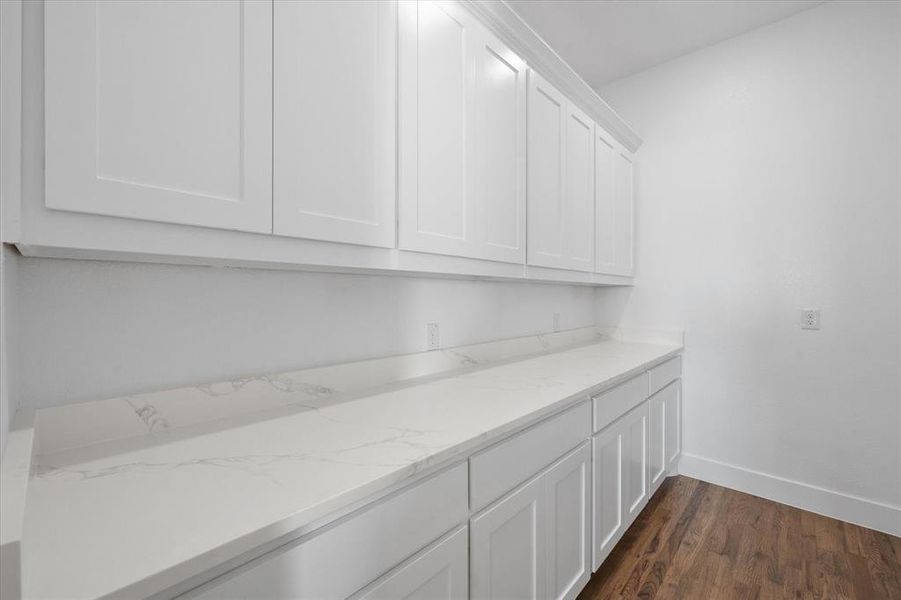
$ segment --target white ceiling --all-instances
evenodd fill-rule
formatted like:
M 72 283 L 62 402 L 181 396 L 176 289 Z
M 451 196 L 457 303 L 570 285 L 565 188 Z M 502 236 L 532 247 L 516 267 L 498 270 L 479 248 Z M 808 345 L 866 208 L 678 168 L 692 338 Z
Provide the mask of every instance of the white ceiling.
M 513 9 L 584 79 L 595 89 L 615 80 L 759 27 L 782 19 L 822 3 L 810 0 L 507 0 Z

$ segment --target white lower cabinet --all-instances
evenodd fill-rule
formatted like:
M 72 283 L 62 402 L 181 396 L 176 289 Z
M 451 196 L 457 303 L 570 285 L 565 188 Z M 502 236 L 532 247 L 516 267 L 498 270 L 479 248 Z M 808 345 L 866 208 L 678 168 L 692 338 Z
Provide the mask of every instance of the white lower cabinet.
M 664 453 L 665 467 L 668 473 L 672 474 L 676 467 L 676 463 L 681 453 L 681 400 L 682 396 L 681 379 L 679 379 L 660 392 L 664 406 Z
M 590 577 L 589 552 L 589 508 L 590 452 L 586 442 L 533 479 L 472 519 L 470 552 L 471 598 L 512 599 L 568 599 L 576 597 Z
M 644 402 L 592 438 L 593 462 L 593 571 L 597 569 L 647 503 L 649 497 L 647 476 L 648 470 L 647 449 L 648 403 Z
M 665 396 L 662 392 L 651 397 L 648 401 L 648 456 L 649 484 L 652 495 L 663 482 L 666 476 L 665 438 L 666 408 Z
M 648 404 L 644 403 L 623 417 L 623 468 L 624 510 L 625 528 L 631 524 L 647 503 L 649 498 L 648 487 L 647 435 L 648 427 Z
M 595 433 L 592 438 L 592 571 L 597 570 L 667 476 L 674 473 L 681 449 L 681 359 L 678 357 L 593 398 L 594 426 Z M 649 390 L 653 395 L 644 401 Z
M 593 466 L 593 542 L 592 569 L 597 570 L 625 531 L 623 516 L 623 432 L 620 426 L 614 424 L 601 433 L 594 436 L 592 440 Z
M 649 455 L 649 486 L 652 494 L 658 489 L 668 474 L 673 471 L 681 450 L 680 406 L 681 396 L 681 380 L 676 380 L 669 384 L 649 399 L 649 439 L 648 443 Z
M 674 472 L 681 450 L 681 362 L 676 358 L 543 420 L 469 457 L 468 461 L 446 469 L 372 503 L 314 533 L 257 558 L 185 595 L 194 598 L 256 600 L 272 599 L 433 600 L 571 600 L 577 597 L 667 476 Z
M 458 529 L 405 563 L 387 575 L 353 596 L 353 600 L 465 600 L 469 595 L 468 572 L 468 526 L 463 526 Z
M 591 459 L 589 442 L 585 442 L 575 451 L 554 465 L 544 476 L 546 480 L 548 549 L 546 557 L 548 568 L 547 583 L 548 589 L 547 598 L 555 600 L 568 600 L 576 597 L 589 580 L 591 572 L 589 561 L 590 543 L 590 499 Z
M 471 598 L 475 599 L 490 598 L 517 598 L 523 600 L 538 600 L 543 598 L 546 585 L 546 521 L 543 517 L 545 483 L 542 477 L 537 477 L 471 520 L 470 564 L 470 577 Z
M 378 500 L 319 532 L 277 549 L 226 575 L 201 591 L 199 597 L 212 600 L 235 600 L 340 599 L 349 597 L 466 520 L 468 516 L 467 467 L 464 462 L 385 498 Z

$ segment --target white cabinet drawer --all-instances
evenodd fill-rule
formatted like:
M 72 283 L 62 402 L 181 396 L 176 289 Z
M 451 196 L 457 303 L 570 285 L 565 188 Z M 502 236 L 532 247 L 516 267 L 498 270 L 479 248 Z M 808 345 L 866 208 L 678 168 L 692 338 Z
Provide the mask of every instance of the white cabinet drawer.
M 209 588 L 199 597 L 218 600 L 247 599 L 259 600 L 310 599 L 338 599 L 348 597 L 468 518 L 466 464 L 462 463 L 437 475 L 375 503 L 327 528 L 323 532 L 287 545 L 259 558 L 232 579 L 225 575 L 221 584 Z
M 681 356 L 678 356 L 650 370 L 648 374 L 649 378 L 648 396 L 653 395 L 671 382 L 681 377 L 682 366 L 681 361 Z
M 473 511 L 479 510 L 529 478 L 573 448 L 590 435 L 590 407 L 588 402 L 583 402 L 479 453 L 470 458 L 470 488 L 471 507 Z
M 632 379 L 592 398 L 594 419 L 593 424 L 593 431 L 597 432 L 603 429 L 618 418 L 648 398 L 648 375 L 644 373 Z
M 353 596 L 352 600 L 448 600 L 466 600 L 469 595 L 469 577 L 468 573 L 469 543 L 468 526 L 464 525 L 407 561 L 392 572 Z

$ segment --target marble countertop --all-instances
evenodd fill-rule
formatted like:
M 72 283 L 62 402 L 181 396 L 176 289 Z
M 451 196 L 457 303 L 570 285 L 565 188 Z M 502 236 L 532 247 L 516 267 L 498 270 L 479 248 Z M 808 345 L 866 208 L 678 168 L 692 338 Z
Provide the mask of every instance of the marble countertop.
M 312 405 L 298 405 L 191 425 L 160 436 L 135 437 L 61 451 L 40 458 L 29 482 L 22 546 L 23 598 L 54 598 L 145 597 L 167 590 L 220 564 L 294 532 L 310 530 L 325 517 L 426 470 L 463 457 L 482 446 L 680 352 L 679 344 L 625 342 L 603 338 L 582 346 L 494 366 L 472 369 L 395 388 Z

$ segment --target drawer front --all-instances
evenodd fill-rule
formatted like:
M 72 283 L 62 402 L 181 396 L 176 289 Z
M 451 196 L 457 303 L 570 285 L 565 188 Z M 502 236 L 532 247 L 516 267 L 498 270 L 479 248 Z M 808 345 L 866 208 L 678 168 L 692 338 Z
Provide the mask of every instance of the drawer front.
M 464 600 L 468 597 L 469 585 L 468 563 L 469 553 L 469 537 L 468 526 L 464 525 L 403 564 L 392 572 L 353 596 L 351 600 Z
M 345 598 L 367 585 L 468 518 L 466 463 L 456 466 L 387 498 L 380 500 L 330 527 L 320 534 L 295 542 L 262 556 L 234 577 L 223 576 L 223 583 L 208 588 L 199 597 L 220 600 L 252 598 L 258 600 L 293 598 Z
M 681 355 L 674 358 L 654 368 L 649 371 L 649 381 L 648 396 L 652 395 L 673 381 L 681 377 L 682 367 Z
M 592 398 L 593 410 L 593 431 L 598 432 L 648 398 L 648 374 L 644 373 L 620 385 Z
M 480 510 L 507 492 L 528 479 L 588 438 L 590 431 L 591 408 L 588 402 L 583 402 L 475 455 L 470 458 L 470 491 L 471 507 L 473 511 Z

